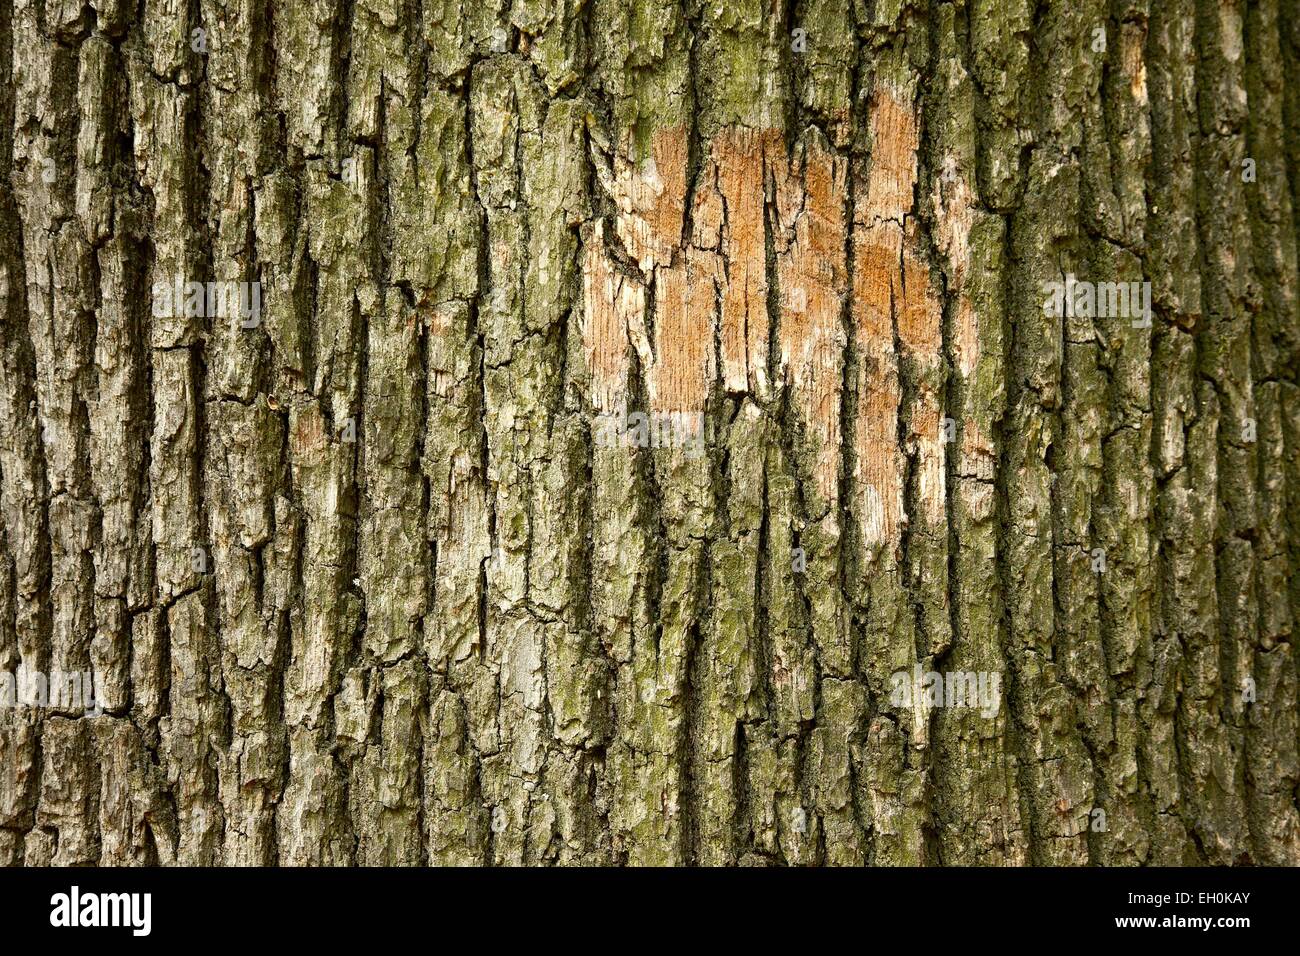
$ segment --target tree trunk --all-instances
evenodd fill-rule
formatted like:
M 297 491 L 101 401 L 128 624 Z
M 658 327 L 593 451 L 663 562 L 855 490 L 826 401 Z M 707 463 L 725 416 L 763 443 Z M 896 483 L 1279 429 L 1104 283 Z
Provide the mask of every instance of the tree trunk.
M 1209 0 L 772 0 L 523 0 L 495 2 L 15 0 L 1 7 L 0 217 L 0 864 L 1300 864 L 1297 660 L 1290 645 L 1300 597 L 1300 345 L 1296 238 L 1300 201 L 1300 2 Z

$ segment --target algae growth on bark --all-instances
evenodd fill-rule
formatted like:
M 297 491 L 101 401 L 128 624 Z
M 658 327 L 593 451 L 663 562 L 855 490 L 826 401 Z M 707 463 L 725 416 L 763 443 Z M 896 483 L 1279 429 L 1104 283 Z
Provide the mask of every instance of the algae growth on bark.
M 1296 232 L 1300 217 L 1299 0 L 194 0 L 13 0 L 0 6 L 0 765 L 0 864 L 262 864 L 1300 864 L 1296 617 L 1300 602 L 1300 365 Z

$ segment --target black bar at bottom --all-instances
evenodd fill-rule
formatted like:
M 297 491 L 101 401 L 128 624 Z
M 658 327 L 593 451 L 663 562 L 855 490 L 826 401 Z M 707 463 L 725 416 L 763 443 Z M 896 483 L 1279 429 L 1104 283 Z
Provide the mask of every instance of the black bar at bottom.
M 1227 946 L 1292 927 L 1300 900 L 1300 870 L 1252 868 L 1220 869 L 1017 869 L 721 870 L 179 869 L 0 869 L 0 922 L 9 943 L 35 935 L 81 944 L 111 941 L 121 946 L 244 945 L 387 945 L 412 936 L 416 950 L 477 945 L 494 948 L 506 943 L 610 945 L 726 946 L 729 951 L 751 939 L 770 948 L 793 933 L 803 939 L 849 933 L 862 950 L 901 943 L 898 934 L 935 944 L 1017 941 L 1160 940 L 1182 945 L 1193 936 Z

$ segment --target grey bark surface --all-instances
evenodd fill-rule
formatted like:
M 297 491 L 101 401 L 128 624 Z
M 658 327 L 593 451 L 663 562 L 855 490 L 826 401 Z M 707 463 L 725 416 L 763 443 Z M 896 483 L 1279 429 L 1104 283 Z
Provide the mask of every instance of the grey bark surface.
M 0 865 L 735 865 L 1300 864 L 1300 731 L 1294 623 L 1300 604 L 1300 2 L 1212 0 L 270 0 L 0 0 L 0 544 L 0 672 L 93 673 L 103 713 L 57 705 L 0 707 Z M 1152 322 L 1047 314 L 1042 289 L 1065 278 L 1151 283 Z M 893 698 L 895 673 L 997 673 L 1003 691 L 997 713 Z M 154 308 L 159 282 L 259 283 L 260 322 Z M 698 425 L 687 443 L 645 448 L 598 440 L 603 421 L 632 414 Z

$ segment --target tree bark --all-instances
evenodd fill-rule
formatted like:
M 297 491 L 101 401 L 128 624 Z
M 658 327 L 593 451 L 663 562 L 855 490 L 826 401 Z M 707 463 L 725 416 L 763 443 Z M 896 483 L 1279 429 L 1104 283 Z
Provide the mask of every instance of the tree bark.
M 15 1 L 1 5 L 0 205 L 0 673 L 92 674 L 96 708 L 12 699 L 0 711 L 0 863 L 11 865 L 734 864 L 1300 864 L 1297 662 L 1291 643 L 1300 594 L 1300 340 L 1296 237 L 1300 216 L 1300 23 L 1298 0 L 772 0 L 485 0 Z M 1064 281 L 1150 283 L 1150 323 L 1046 309 L 1043 289 Z M 163 305 L 159 293 L 195 281 L 257 289 L 257 314 Z M 911 692 L 926 673 L 984 675 L 1001 688 L 995 711 Z

